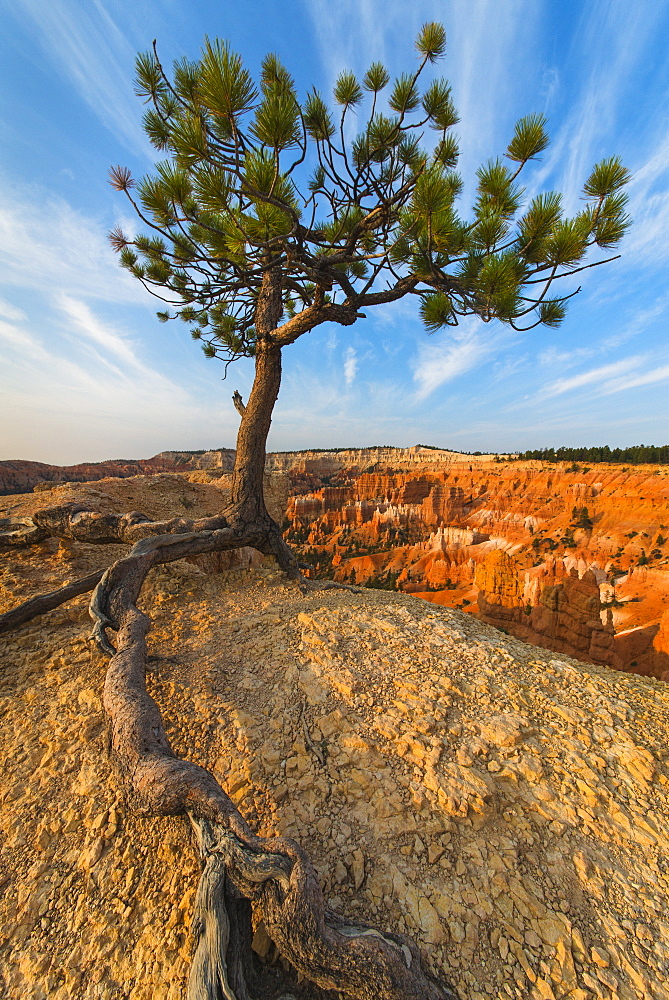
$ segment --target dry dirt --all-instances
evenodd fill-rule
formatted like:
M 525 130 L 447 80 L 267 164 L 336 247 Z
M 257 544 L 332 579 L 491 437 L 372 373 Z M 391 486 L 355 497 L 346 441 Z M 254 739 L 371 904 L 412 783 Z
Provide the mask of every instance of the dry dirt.
M 467 616 L 408 596 L 379 592 L 316 591 L 305 596 L 270 566 L 212 574 L 185 562 L 154 570 L 143 593 L 143 608 L 151 615 L 149 688 L 161 707 L 175 750 L 211 768 L 258 832 L 293 836 L 311 853 L 331 906 L 389 929 L 406 931 L 418 941 L 428 964 L 447 973 L 466 1000 L 489 998 L 662 1000 L 669 997 L 669 766 L 669 687 L 655 680 L 608 671 L 525 645 Z M 0 797 L 0 992 L 13 1000 L 175 1000 L 184 996 L 191 945 L 188 929 L 199 866 L 185 819 L 134 819 L 119 795 L 104 752 L 100 696 L 106 663 L 89 643 L 86 596 L 0 639 Z M 34 593 L 58 586 L 118 557 L 121 547 L 47 544 L 1 561 L 0 612 Z M 215 513 L 216 487 L 184 481 L 160 488 L 156 479 L 111 481 L 72 488 L 77 497 L 97 492 L 100 505 L 125 510 L 133 488 L 136 508 L 155 516 L 188 512 Z M 48 500 L 45 494 L 5 500 L 0 515 L 25 513 Z M 49 491 L 48 501 L 62 502 L 64 490 Z

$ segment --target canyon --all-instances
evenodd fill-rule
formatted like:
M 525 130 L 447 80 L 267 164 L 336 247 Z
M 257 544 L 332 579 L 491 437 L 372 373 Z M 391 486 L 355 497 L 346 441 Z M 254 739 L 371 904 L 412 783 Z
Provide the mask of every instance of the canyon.
M 669 681 L 669 467 L 522 461 L 492 454 L 471 455 L 419 445 L 411 448 L 388 447 L 272 453 L 267 456 L 267 471 L 275 492 L 288 493 L 284 536 L 299 554 L 306 575 L 355 585 L 404 592 L 434 604 L 462 610 L 518 638 L 582 660 Z M 235 458 L 232 448 L 197 452 L 166 451 L 147 460 L 115 461 L 62 467 L 15 461 L 0 463 L 0 494 L 48 491 L 67 480 L 99 480 L 105 477 L 171 476 L 226 485 Z
M 669 680 L 669 469 L 659 466 L 580 465 L 509 460 L 496 456 L 470 456 L 417 449 L 400 450 L 369 463 L 376 455 L 306 456 L 289 469 L 291 486 L 286 537 L 317 576 L 333 576 L 336 581 L 402 591 L 439 605 L 459 608 L 521 639 L 587 661 Z

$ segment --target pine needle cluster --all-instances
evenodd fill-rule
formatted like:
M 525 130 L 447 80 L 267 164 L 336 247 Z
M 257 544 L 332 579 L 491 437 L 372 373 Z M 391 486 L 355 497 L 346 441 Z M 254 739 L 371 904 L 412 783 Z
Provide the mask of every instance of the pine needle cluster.
M 124 166 L 111 169 L 111 184 L 128 197 L 148 232 L 130 239 L 118 228 L 109 235 L 123 265 L 168 306 L 158 314 L 161 321 L 180 316 L 209 357 L 254 356 L 256 341 L 256 309 L 264 273 L 279 273 L 283 312 L 274 341 L 283 346 L 328 319 L 349 326 L 369 307 L 410 295 L 420 296 L 420 314 L 428 332 L 456 324 L 466 315 L 505 322 L 515 329 L 560 325 L 573 290 L 560 296 L 552 293 L 554 282 L 582 270 L 591 249 L 615 249 L 629 224 L 624 190 L 630 175 L 615 156 L 596 165 L 583 187 L 584 208 L 575 216 L 565 217 L 559 193 L 542 193 L 526 202 L 519 176 L 549 145 L 545 118 L 534 113 L 519 120 L 504 154 L 479 168 L 476 197 L 468 218 L 461 217 L 456 113 L 448 83 L 441 78 L 423 85 L 424 70 L 445 53 L 445 31 L 440 24 L 428 23 L 416 37 L 417 67 L 392 81 L 385 66 L 374 62 L 360 81 L 350 71 L 340 73 L 329 101 L 315 89 L 300 99 L 292 77 L 274 54 L 265 57 L 257 81 L 224 41 L 206 39 L 199 60 L 178 60 L 168 75 L 154 50 L 136 58 L 136 92 L 147 104 L 143 125 L 152 144 L 165 156 L 153 173 L 136 182 Z

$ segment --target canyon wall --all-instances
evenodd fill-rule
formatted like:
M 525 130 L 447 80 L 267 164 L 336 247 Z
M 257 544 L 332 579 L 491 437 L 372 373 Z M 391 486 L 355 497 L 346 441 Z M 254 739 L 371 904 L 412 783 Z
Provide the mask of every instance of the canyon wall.
M 615 631 L 612 621 L 612 610 L 607 610 L 606 621 L 602 621 L 600 591 L 595 573 L 590 569 L 579 578 L 577 568 L 572 568 L 560 582 L 544 584 L 538 592 L 536 605 L 524 600 L 524 591 L 514 560 L 502 549 L 488 554 L 476 570 L 479 616 L 482 620 L 499 628 L 503 628 L 527 642 L 540 645 L 558 652 L 564 652 L 583 661 L 604 664 L 615 669 L 623 669 L 624 663 L 615 646 Z
M 486 457 L 458 455 L 440 467 L 402 468 L 395 459 L 386 467 L 358 473 L 356 466 L 328 473 L 327 484 L 315 489 L 316 471 L 304 465 L 290 471 L 295 489 L 289 502 L 287 538 L 313 566 L 316 576 L 333 576 L 336 580 L 414 593 L 434 603 L 465 609 L 525 640 L 596 663 L 669 678 L 669 622 L 659 627 L 669 599 L 669 469 L 663 467 L 577 466 L 558 463 L 491 461 Z
M 407 448 L 397 448 L 386 446 L 357 449 L 326 450 L 322 451 L 314 450 L 274 453 L 268 455 L 268 467 L 273 471 L 286 471 L 329 476 L 349 469 L 358 474 L 372 467 L 400 469 L 404 468 L 443 469 L 463 460 L 463 453 L 418 445 Z M 472 461 L 482 464 L 495 462 L 497 455 L 491 454 L 472 456 Z
M 0 496 L 30 492 L 38 485 L 52 483 L 97 481 L 109 477 L 126 478 L 139 475 L 150 475 L 204 469 L 218 469 L 222 472 L 233 470 L 235 450 L 229 449 L 217 449 L 212 451 L 196 452 L 165 451 L 149 459 L 130 460 L 118 459 L 94 463 L 83 463 L 67 466 L 60 466 L 31 461 L 17 460 L 0 461 Z
M 73 481 L 78 482 L 94 481 L 112 476 L 123 478 L 130 476 L 212 469 L 224 472 L 233 471 L 235 449 L 221 448 L 207 451 L 164 451 L 148 459 L 114 459 L 101 462 L 61 466 L 25 460 L 12 460 L 0 461 L 0 495 L 29 492 L 40 483 Z M 296 480 L 305 476 L 315 476 L 314 485 L 321 486 L 320 478 L 347 471 L 357 475 L 373 467 L 416 468 L 442 469 L 463 459 L 461 453 L 417 445 L 409 448 L 380 447 L 331 451 L 310 450 L 267 454 L 267 472 L 291 472 Z M 490 463 L 498 457 L 491 454 L 472 457 L 472 461 L 479 463 Z
M 669 601 L 669 467 L 594 465 L 508 461 L 493 455 L 468 456 L 455 452 L 417 446 L 278 453 L 267 455 L 267 473 L 286 473 L 290 482 L 285 537 L 311 567 L 311 575 L 417 595 L 436 604 L 463 609 L 522 638 L 583 659 L 661 677 L 669 672 L 669 622 L 662 623 Z M 20 461 L 0 462 L 0 494 L 49 489 L 55 482 L 180 472 L 208 480 L 230 473 L 235 458 L 233 449 L 218 449 L 204 452 L 167 451 L 146 460 L 122 460 L 62 467 Z

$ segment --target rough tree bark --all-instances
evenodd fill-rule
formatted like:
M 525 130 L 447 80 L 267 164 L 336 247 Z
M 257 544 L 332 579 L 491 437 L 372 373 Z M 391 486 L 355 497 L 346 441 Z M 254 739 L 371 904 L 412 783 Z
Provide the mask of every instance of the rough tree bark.
M 100 581 L 104 571 L 100 570 L 63 587 L 56 591 L 34 597 L 0 616 L 0 633 L 11 631 L 23 624 L 71 600 L 75 597 L 93 590 Z
M 296 560 L 266 508 L 263 491 L 266 440 L 281 379 L 281 349 L 270 337 L 281 311 L 281 290 L 277 275 L 267 271 L 259 294 L 255 380 L 239 428 L 231 503 L 221 516 L 192 520 L 181 518 L 156 523 L 138 512 L 106 516 L 71 503 L 34 514 L 34 530 L 7 531 L 6 545 L 52 536 L 88 542 L 133 544 L 130 553 L 111 565 L 96 586 L 90 606 L 97 646 L 111 657 L 105 681 L 103 703 L 108 722 L 110 752 L 130 804 L 143 816 L 188 815 L 196 833 L 204 867 L 192 922 L 197 944 L 188 988 L 188 1000 L 260 1000 L 285 994 L 286 981 L 292 993 L 304 993 L 276 970 L 263 968 L 251 951 L 252 902 L 279 951 L 297 971 L 319 987 L 363 1000 L 456 1000 L 450 984 L 436 980 L 423 970 L 417 948 L 408 938 L 350 922 L 326 908 L 314 869 L 300 845 L 285 838 L 258 838 L 212 775 L 200 765 L 178 758 L 171 747 L 156 703 L 145 690 L 146 638 L 151 621 L 136 607 L 143 583 L 151 567 L 189 556 L 247 546 L 275 556 L 281 568 L 294 579 L 301 579 Z M 0 632 L 39 613 L 91 588 L 89 578 L 0 616 Z M 116 649 L 109 640 L 108 629 L 117 632 Z
M 263 536 L 261 543 L 255 547 L 265 554 L 275 556 L 280 567 L 293 578 L 299 578 L 300 574 L 295 556 L 284 541 L 279 527 L 270 516 L 265 505 L 263 486 L 267 442 L 274 406 L 278 397 L 281 380 L 281 346 L 275 342 L 272 335 L 283 312 L 281 277 L 280 269 L 269 268 L 264 272 L 255 313 L 255 327 L 256 333 L 254 382 L 246 405 L 242 407 L 233 475 L 231 503 L 227 513 L 233 526 L 242 534 L 252 532 Z
M 198 535 L 149 537 L 135 545 L 130 555 L 116 562 L 103 577 L 92 603 L 99 637 L 110 627 L 118 631 L 117 648 L 111 659 L 105 684 L 104 705 L 110 724 L 110 751 L 134 808 L 146 815 L 173 815 L 187 812 L 197 829 L 205 864 L 204 880 L 198 897 L 196 927 L 199 939 L 188 996 L 194 1000 L 218 997 L 253 998 L 252 955 L 236 954 L 231 972 L 230 959 L 221 954 L 222 942 L 228 940 L 234 923 L 237 948 L 250 948 L 249 929 L 239 928 L 240 908 L 232 902 L 238 897 L 254 901 L 270 936 L 281 952 L 299 972 L 320 986 L 366 1000 L 445 1000 L 455 995 L 447 985 L 437 983 L 422 970 L 418 951 L 408 939 L 351 923 L 326 909 L 314 870 L 302 848 L 284 838 L 257 838 L 210 773 L 197 765 L 177 758 L 169 745 L 157 705 L 145 690 L 144 673 L 149 619 L 135 606 L 145 575 L 152 566 L 199 552 L 231 547 L 237 540 L 230 528 Z

